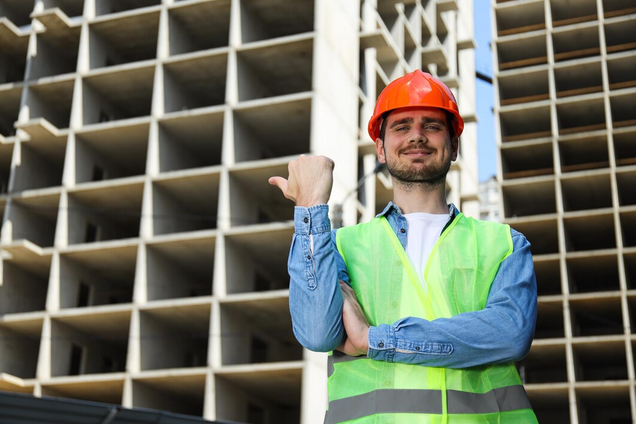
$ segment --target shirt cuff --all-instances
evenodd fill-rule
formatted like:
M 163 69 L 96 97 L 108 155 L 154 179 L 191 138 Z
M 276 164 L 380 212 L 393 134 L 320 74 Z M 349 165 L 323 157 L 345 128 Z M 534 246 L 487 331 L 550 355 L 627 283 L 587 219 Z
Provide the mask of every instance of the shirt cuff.
M 388 362 L 393 362 L 393 358 L 395 353 L 395 335 L 391 326 L 387 325 L 381 325 L 377 327 L 371 326 L 368 333 L 368 343 L 369 347 L 367 355 L 371 359 Z
M 331 225 L 328 214 L 329 208 L 327 204 L 323 204 L 319 205 L 315 205 L 308 208 L 296 206 L 294 212 L 294 216 L 295 230 L 296 234 L 304 235 L 326 233 L 330 232 L 331 228 Z

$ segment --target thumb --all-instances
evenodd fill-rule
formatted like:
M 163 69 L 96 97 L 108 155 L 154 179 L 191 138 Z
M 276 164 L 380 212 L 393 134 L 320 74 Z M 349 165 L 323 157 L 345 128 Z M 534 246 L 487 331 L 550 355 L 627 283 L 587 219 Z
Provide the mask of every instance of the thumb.
M 276 176 L 268 178 L 268 182 L 269 184 L 277 187 L 285 194 L 287 190 L 288 182 L 285 178 L 277 176 Z

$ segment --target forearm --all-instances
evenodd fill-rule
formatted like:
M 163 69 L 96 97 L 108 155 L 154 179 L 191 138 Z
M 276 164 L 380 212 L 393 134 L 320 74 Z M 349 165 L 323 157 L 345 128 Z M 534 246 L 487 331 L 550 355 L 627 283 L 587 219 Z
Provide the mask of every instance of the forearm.
M 512 255 L 503 262 L 493 283 L 486 307 L 482 310 L 430 321 L 420 318 L 410 317 L 404 318 L 391 325 L 382 325 L 370 328 L 368 337 L 369 345 L 369 357 L 378 360 L 439 367 L 462 368 L 521 359 L 527 354 L 533 337 L 536 318 L 536 281 L 528 243 L 522 235 L 517 233 L 513 240 L 515 249 Z
M 338 280 L 348 281 L 342 260 L 332 240 L 327 205 L 319 205 L 309 208 L 295 207 L 295 230 L 288 263 L 290 278 L 290 309 L 294 334 L 299 342 L 309 350 L 326 352 L 337 348 L 342 342 L 345 334 L 342 318 L 343 300 Z

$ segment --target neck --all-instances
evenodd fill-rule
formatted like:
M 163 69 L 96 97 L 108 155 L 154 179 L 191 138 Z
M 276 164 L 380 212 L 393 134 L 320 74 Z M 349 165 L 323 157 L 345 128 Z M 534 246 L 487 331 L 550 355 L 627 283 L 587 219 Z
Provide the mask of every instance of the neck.
M 404 184 L 394 180 L 393 189 L 394 195 L 393 202 L 400 207 L 403 214 L 421 212 L 436 214 L 443 214 L 448 213 L 448 207 L 446 202 L 445 181 L 435 187 L 432 187 L 417 183 L 413 184 Z

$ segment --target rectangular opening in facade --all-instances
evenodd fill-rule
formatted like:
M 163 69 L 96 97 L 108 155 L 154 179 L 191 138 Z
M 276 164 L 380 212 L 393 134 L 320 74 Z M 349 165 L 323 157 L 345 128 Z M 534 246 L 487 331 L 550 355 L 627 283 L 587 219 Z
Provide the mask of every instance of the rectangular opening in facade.
M 631 247 L 636 246 L 636 211 L 631 210 L 620 213 L 621 232 L 622 232 L 623 244 L 626 247 Z
M 186 169 L 221 165 L 224 121 L 224 111 L 188 114 L 183 116 L 177 116 L 167 119 L 161 120 L 159 126 L 159 171 L 164 172 Z
M 572 328 L 573 337 L 582 337 L 606 335 L 622 335 L 624 332 L 620 294 L 612 294 L 605 296 L 589 296 L 570 298 L 570 313 Z
M 226 290 L 227 294 L 261 291 L 289 289 L 289 276 L 287 272 L 287 259 L 289 252 L 289 245 L 293 232 L 293 227 L 277 228 L 264 229 L 252 232 L 243 231 L 226 235 L 225 240 L 226 266 Z M 263 255 L 263 246 L 267 246 L 267 255 Z
M 140 123 L 131 125 L 103 128 L 76 133 L 75 152 L 75 175 L 76 183 L 82 183 L 122 178 L 145 174 L 148 147 L 149 123 Z
M 545 100 L 549 99 L 549 81 L 547 69 L 543 69 L 527 68 L 529 69 L 511 73 L 510 72 L 499 76 L 498 81 L 498 88 L 500 100 L 500 104 L 504 106 L 513 104 L 526 103 Z
M 69 17 L 73 17 L 82 16 L 84 8 L 84 0 L 42 0 L 44 10 L 58 8 L 65 14 Z
M 54 245 L 60 195 L 58 194 L 47 195 L 28 197 L 13 197 L 8 206 L 7 222 L 11 222 L 11 232 L 10 236 L 13 241 L 20 240 L 27 240 L 41 247 L 50 247 Z
M 598 385 L 593 385 L 577 386 L 575 390 L 577 400 L 579 423 L 584 424 L 601 424 L 628 423 L 632 420 L 629 393 L 629 386 L 627 382 L 619 384 L 610 385 L 599 382 Z
M 628 88 L 636 86 L 636 76 L 633 71 L 636 67 L 636 54 L 630 53 L 625 53 L 625 54 L 609 56 L 607 62 L 609 86 L 611 90 L 616 90 Z
M 128 343 L 130 322 L 130 311 L 117 311 L 87 314 L 79 316 L 56 317 L 51 320 L 51 374 L 53 377 L 75 375 L 71 372 L 77 371 L 77 375 L 123 372 L 126 367 L 126 359 Z M 76 355 L 72 355 L 75 349 Z
M 138 237 L 140 224 L 143 187 L 143 182 L 115 185 L 106 187 L 78 190 L 69 193 L 68 204 L 68 244 L 90 243 L 94 242 Z
M 287 175 L 287 164 L 280 162 L 275 166 L 265 166 L 237 169 L 230 172 L 230 193 L 231 225 L 238 226 L 265 223 L 289 221 L 293 221 L 293 207 L 290 207 L 289 201 L 279 194 L 277 187 L 268 184 L 268 177 L 276 175 Z
M 124 381 L 123 376 L 114 376 L 110 378 L 103 376 L 106 378 L 100 378 L 98 383 L 94 381 L 86 382 L 52 382 L 42 384 L 42 395 L 45 396 L 59 397 L 89 401 L 110 403 L 118 405 L 123 402 Z
M 568 387 L 554 386 L 550 387 L 540 386 L 535 389 L 530 386 L 526 388 L 531 404 L 539 422 L 543 424 L 560 424 L 570 422 L 569 406 Z
M 268 39 L 314 31 L 314 0 L 299 0 L 292 2 L 281 2 L 277 0 L 242 0 L 241 5 L 241 34 L 243 43 Z
M 551 140 L 550 142 L 529 143 L 517 144 L 513 145 L 505 144 L 500 149 L 502 170 L 504 179 L 527 178 L 542 175 L 549 175 L 554 174 L 553 147 Z
M 0 315 L 28 312 L 42 311 L 45 309 L 46 295 L 48 290 L 48 286 L 51 263 L 51 256 L 41 256 L 33 254 L 25 254 L 10 260 L 5 259 L 3 262 L 3 283 L 0 287 Z
M 4 0 L 0 5 L 0 16 L 5 16 L 15 25 L 19 27 L 31 24 L 31 20 L 30 15 L 33 10 L 33 3 L 28 1 L 20 0 Z
M 503 36 L 545 29 L 545 16 L 544 3 L 540 1 L 529 1 L 502 6 L 495 8 L 495 12 L 498 36 Z
M 169 19 L 168 23 L 170 55 L 175 55 L 227 46 L 229 42 L 229 32 L 231 4 L 230 0 L 219 0 L 210 2 L 200 2 L 192 4 L 177 4 L 168 10 Z
M 579 26 L 562 30 L 555 31 L 552 37 L 553 41 L 554 59 L 557 62 L 565 61 L 582 58 L 599 56 L 600 52 L 598 25 L 595 23 L 584 27 Z
M 512 40 L 500 41 L 497 42 L 497 50 L 498 54 L 499 70 L 513 69 L 543 64 L 547 64 L 547 43 L 545 34 L 534 35 L 528 34 Z
M 609 158 L 607 137 L 605 134 L 599 135 L 581 133 L 570 136 L 560 137 L 558 143 L 561 162 L 561 169 L 563 173 L 573 172 L 590 169 L 609 168 Z
M 0 194 L 6 194 L 8 191 L 9 180 L 11 172 L 11 165 L 13 153 L 14 144 L 13 143 L 9 144 L 0 144 Z M 7 200 L 3 200 L 0 206 L 0 217 L 4 217 L 4 207 Z M 0 229 L 2 225 L 2 219 L 0 219 Z
M 103 20 L 89 24 L 90 62 L 90 69 L 119 65 L 134 62 L 152 59 L 156 58 L 159 21 L 159 11 L 141 14 L 137 14 L 113 20 Z
M 313 43 L 313 37 L 307 37 L 299 40 L 288 41 L 255 48 L 243 48 L 237 52 L 238 62 L 238 82 L 239 100 L 242 101 L 279 96 L 295 93 L 312 91 Z
M 131 303 L 133 299 L 133 289 L 135 277 L 135 268 L 137 257 L 137 246 L 133 245 L 103 248 L 64 253 L 60 255 L 60 294 L 59 304 L 61 308 L 91 307 L 101 305 L 109 305 L 125 303 Z
M 601 93 L 600 95 L 583 100 L 569 101 L 558 102 L 556 107 L 559 126 L 559 134 L 561 135 L 606 129 L 606 119 L 603 99 Z
M 216 228 L 217 223 L 220 176 L 218 172 L 195 175 L 188 175 L 160 179 L 153 182 L 153 227 L 155 235 L 189 231 L 211 230 Z
M 146 249 L 147 301 L 212 295 L 216 238 L 212 236 L 189 238 L 177 240 L 148 244 Z
M 595 58 L 591 61 L 578 61 L 575 63 L 560 64 L 565 66 L 556 66 L 554 72 L 555 76 L 556 92 L 557 98 L 573 96 L 599 92 L 603 92 L 603 84 L 602 77 L 601 62 Z
M 74 88 L 74 76 L 65 80 L 36 85 L 32 85 L 27 88 L 28 92 L 26 104 L 30 112 L 30 119 L 44 118 L 59 129 L 64 129 L 69 127 Z
M 0 85 L 13 82 L 22 82 L 25 78 L 25 73 L 27 57 L 28 45 L 29 36 L 16 36 L 13 32 L 5 31 L 5 37 L 0 42 Z M 0 4 L 0 18 L 8 16 L 2 12 L 3 4 Z
M 543 219 L 522 221 L 511 223 L 511 227 L 525 235 L 525 236 L 531 244 L 532 255 L 539 255 L 559 253 L 558 236 L 558 229 L 557 220 L 553 218 L 551 219 Z
M 537 292 L 539 296 L 557 295 L 562 294 L 562 286 L 559 260 L 555 259 L 545 259 L 537 257 L 534 257 L 534 264 L 537 283 Z
M 227 50 L 219 53 L 207 56 L 184 60 L 174 61 L 164 63 L 164 105 L 166 113 L 224 104 L 225 102 L 227 66 Z
M 14 87 L 8 86 L 0 89 L 0 135 L 7 137 L 15 136 L 16 130 L 13 124 L 17 121 L 20 109 L 20 105 L 23 89 L 22 87 Z M 0 144 L 0 148 L 5 147 Z
M 613 124 L 614 128 L 632 126 L 636 125 L 636 98 L 634 90 L 630 94 L 618 95 L 614 95 L 610 96 L 610 100 Z
M 133 402 L 133 407 L 157 409 L 168 411 L 175 413 L 191 415 L 201 417 L 203 414 L 206 372 L 202 373 L 190 374 L 137 379 L 133 380 L 133 388 L 132 392 Z
M 610 208 L 612 207 L 612 192 L 610 174 L 603 171 L 599 173 L 592 171 L 587 172 L 582 175 L 563 177 L 561 182 L 563 205 L 564 211 L 571 211 Z
M 627 289 L 631 290 L 636 288 L 636 249 L 630 248 L 628 252 L 624 254 L 623 258 L 624 262 L 625 276 Z M 636 324 L 636 314 L 630 314 L 630 319 Z M 631 303 L 635 303 L 636 300 L 631 300 Z M 634 315 L 634 318 L 631 317 Z
M 210 302 L 202 304 L 192 304 L 142 310 L 140 314 L 140 362 L 141 370 L 205 367 L 208 362 L 208 349 L 210 321 Z
M 572 4 L 567 0 L 550 0 L 551 7 L 553 26 L 560 26 L 572 24 L 589 21 L 593 21 L 598 19 L 595 0 L 582 0 L 577 2 L 576 7 L 572 7 Z
M 87 125 L 150 115 L 155 67 L 151 66 L 125 71 L 95 75 L 83 78 L 83 124 Z
M 536 181 L 528 182 L 521 184 L 507 184 L 502 187 L 502 194 L 504 206 L 505 218 L 544 214 L 556 213 L 556 208 L 555 187 L 553 179 L 542 178 Z
M 70 73 L 75 73 L 77 66 L 78 54 L 81 26 L 72 27 L 62 26 L 58 28 L 47 28 L 46 32 L 38 33 L 36 37 L 37 47 L 37 54 L 32 57 L 29 78 L 32 80 L 44 77 Z
M 240 162 L 296 155 L 310 151 L 311 109 L 311 98 L 304 98 L 254 107 L 239 108 L 234 111 L 234 137 L 235 161 Z
M 564 326 L 563 305 L 561 300 L 551 300 L 549 301 L 539 301 L 535 334 L 535 339 L 560 338 L 565 338 Z
M 615 132 L 613 138 L 616 163 L 617 166 L 627 166 L 636 164 L 636 143 L 632 143 L 636 136 L 636 132 L 632 130 L 628 131 Z
M 249 364 L 288 361 L 301 361 L 303 356 L 302 348 L 295 339 L 291 329 L 291 318 L 289 313 L 288 298 L 286 294 L 282 296 L 254 298 L 250 300 L 233 301 L 223 302 L 221 306 L 222 359 L 223 365 Z
M 161 4 L 161 0 L 101 0 L 95 3 L 95 11 L 97 16 L 108 14 L 128 11 L 141 8 L 157 6 Z
M 566 247 L 566 251 L 579 251 L 616 248 L 616 243 L 613 216 L 609 213 L 599 213 L 601 214 L 579 215 L 564 218 L 564 223 Z
M 42 331 L 42 319 L 37 320 L 17 321 L 0 324 L 0 337 L 2 341 L 0 344 L 0 369 L 4 373 L 24 379 L 28 379 L 35 378 Z
M 236 370 L 216 372 L 215 379 L 216 396 L 215 401 L 217 419 L 238 422 L 294 424 L 301 421 L 300 415 L 302 368 L 298 367 L 290 368 L 235 371 Z
M 636 8 L 631 0 L 602 0 L 604 14 L 606 18 L 623 15 L 627 14 L 636 13 Z
M 636 48 L 636 35 L 633 30 L 633 18 L 627 17 L 619 18 L 610 22 L 606 22 L 604 25 L 607 53 L 610 54 L 618 52 L 627 51 L 633 52 Z
M 533 345 L 532 349 L 528 355 L 520 362 L 517 365 L 518 370 L 524 384 L 537 384 L 546 383 L 567 382 L 566 352 L 564 344 L 546 344 L 542 343 Z
M 508 107 L 501 110 L 499 115 L 502 139 L 503 143 L 524 140 L 535 139 L 551 137 L 552 133 L 551 129 L 550 110 L 549 105 L 544 106 L 530 107 Z
M 586 256 L 568 257 L 566 260 L 568 272 L 569 293 L 601 292 L 602 291 L 620 291 L 617 256 L 613 255 L 595 255 L 593 256 Z
M 56 137 L 47 133 L 43 133 L 36 136 L 32 136 L 30 141 L 20 143 L 20 160 L 15 164 L 13 186 L 12 192 L 19 192 L 27 190 L 61 186 L 67 142 L 67 136 Z
M 636 205 L 636 169 L 631 169 L 616 173 L 616 178 L 618 190 L 618 194 L 619 202 L 620 206 Z

